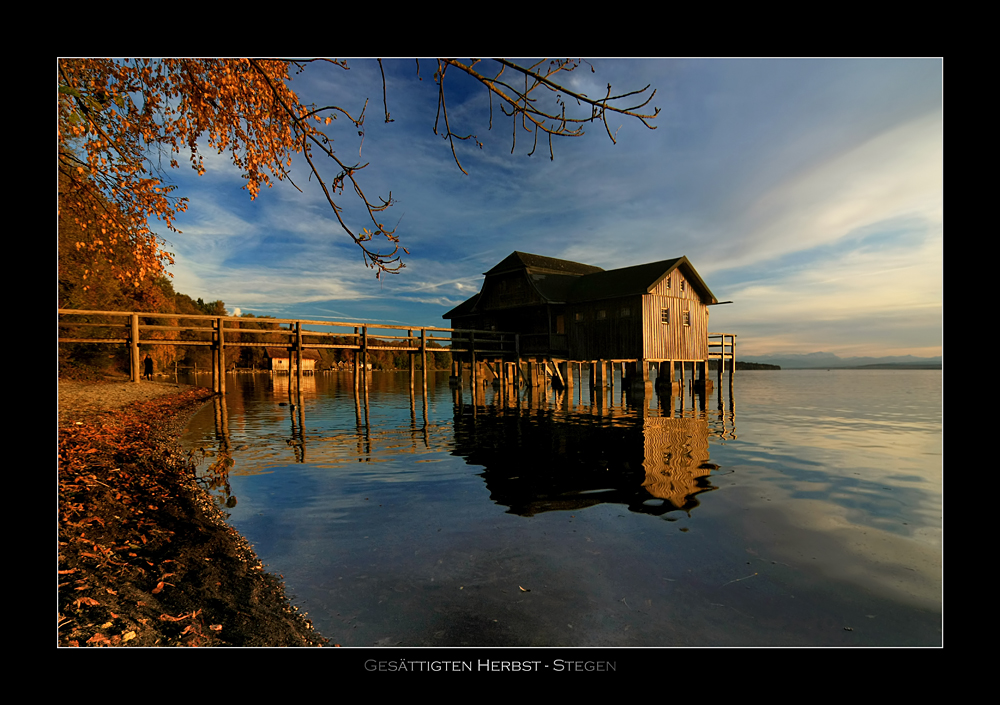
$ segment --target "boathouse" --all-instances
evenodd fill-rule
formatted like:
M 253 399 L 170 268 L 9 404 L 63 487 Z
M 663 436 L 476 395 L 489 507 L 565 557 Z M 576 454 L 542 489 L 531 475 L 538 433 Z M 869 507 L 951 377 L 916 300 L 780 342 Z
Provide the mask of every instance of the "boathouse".
M 647 382 L 648 363 L 666 363 L 671 369 L 674 363 L 703 363 L 702 379 L 707 378 L 707 362 L 709 358 L 709 306 L 719 303 L 686 256 L 606 271 L 595 266 L 515 251 L 487 272 L 480 292 L 443 315 L 455 329 L 515 332 L 519 337 L 518 356 L 542 360 L 588 362 L 597 361 L 634 363 L 634 372 Z
M 266 347 L 265 350 L 270 363 L 271 372 L 287 373 L 296 372 L 297 368 L 289 350 L 285 348 L 271 347 Z M 302 368 L 303 372 L 314 373 L 318 362 L 321 358 L 318 350 L 312 349 L 304 349 L 302 352 Z

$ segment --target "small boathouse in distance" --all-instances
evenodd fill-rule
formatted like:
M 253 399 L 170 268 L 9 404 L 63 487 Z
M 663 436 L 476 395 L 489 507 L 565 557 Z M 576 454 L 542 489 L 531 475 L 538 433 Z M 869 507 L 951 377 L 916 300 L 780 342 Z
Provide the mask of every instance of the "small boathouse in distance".
M 718 359 L 720 379 L 727 360 L 734 369 L 735 335 L 708 333 L 709 306 L 720 303 L 686 257 L 609 270 L 595 266 L 515 251 L 487 272 L 480 292 L 443 315 L 454 329 L 476 331 L 503 331 L 518 334 L 517 360 L 529 359 L 549 369 L 554 382 L 571 385 L 574 365 L 585 363 L 591 366 L 591 385 L 606 386 L 607 365 L 622 363 L 624 376 L 636 388 L 650 383 L 649 365 L 656 364 L 658 381 L 671 380 L 673 384 L 683 383 L 686 363 L 692 363 L 692 378 L 697 386 L 712 385 L 708 377 L 708 359 Z M 478 356 L 472 363 L 488 361 L 488 356 Z

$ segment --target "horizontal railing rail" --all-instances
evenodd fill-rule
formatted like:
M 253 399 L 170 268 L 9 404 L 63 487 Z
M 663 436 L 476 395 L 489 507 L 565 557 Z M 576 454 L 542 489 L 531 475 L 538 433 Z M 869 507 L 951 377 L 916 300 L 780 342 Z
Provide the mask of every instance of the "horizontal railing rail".
M 300 355 L 303 350 L 333 349 L 354 351 L 366 358 L 368 351 L 392 351 L 419 354 L 425 358 L 427 353 L 442 352 L 510 356 L 518 353 L 518 337 L 516 333 L 416 325 L 278 318 L 251 318 L 205 314 L 59 309 L 59 343 L 124 344 L 131 346 L 132 381 L 139 381 L 138 346 L 145 345 L 207 346 L 213 350 L 213 372 L 224 374 L 224 357 L 218 353 L 226 347 L 258 347 L 283 349 Z M 179 337 L 151 337 L 163 333 L 181 333 Z M 259 335 L 270 336 L 271 340 L 246 340 Z M 217 391 L 225 391 L 221 378 L 215 385 Z M 121 321 L 94 321 L 102 317 L 117 318 Z M 308 330 L 303 326 L 322 327 L 327 330 Z M 103 337 L 92 335 L 98 331 L 109 333 Z M 91 320 L 72 320 L 80 316 Z M 339 328 L 348 331 L 330 331 Z

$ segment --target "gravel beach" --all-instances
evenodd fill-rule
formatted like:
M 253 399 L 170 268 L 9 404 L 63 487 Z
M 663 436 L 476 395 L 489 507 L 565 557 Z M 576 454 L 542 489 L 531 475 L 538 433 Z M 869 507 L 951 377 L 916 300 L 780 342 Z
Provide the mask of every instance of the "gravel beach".
M 211 390 L 183 385 L 115 380 L 95 383 L 60 381 L 58 393 L 58 610 L 57 643 L 61 646 L 318 646 L 328 643 L 288 601 L 280 577 L 267 573 L 245 539 L 228 526 L 208 495 L 195 483 L 192 464 L 176 443 L 192 415 L 213 397 Z

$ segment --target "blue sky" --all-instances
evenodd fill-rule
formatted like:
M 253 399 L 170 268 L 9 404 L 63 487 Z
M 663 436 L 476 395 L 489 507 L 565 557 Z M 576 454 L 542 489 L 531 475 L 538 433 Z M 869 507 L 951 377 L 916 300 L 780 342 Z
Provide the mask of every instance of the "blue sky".
M 191 205 L 176 221 L 182 235 L 160 229 L 175 257 L 174 288 L 195 298 L 222 299 L 229 310 L 280 317 L 446 326 L 440 315 L 479 290 L 484 272 L 516 249 L 611 268 L 687 255 L 719 300 L 736 303 L 712 308 L 711 330 L 738 334 L 743 355 L 828 351 L 843 355 L 940 355 L 942 346 L 943 150 L 942 62 L 938 59 L 810 60 L 592 60 L 564 78 L 568 88 L 592 96 L 652 86 L 660 112 L 652 132 L 632 118 L 613 119 L 618 144 L 612 144 L 601 124 L 588 125 L 586 136 L 555 140 L 553 162 L 542 144 L 530 158 L 531 136 L 523 132 L 511 154 L 512 125 L 494 100 L 491 131 L 487 91 L 453 69 L 446 76 L 449 115 L 454 133 L 475 133 L 483 144 L 456 143 L 466 176 L 456 165 L 447 142 L 432 133 L 438 100 L 432 60 L 409 60 L 384 60 L 388 107 L 394 122 L 384 124 L 381 75 L 375 60 L 348 60 L 350 71 L 311 65 L 291 82 L 302 101 L 337 105 L 357 115 L 368 98 L 364 142 L 342 117 L 328 129 L 340 159 L 370 164 L 358 177 L 371 201 L 390 192 L 397 203 L 386 216 L 409 251 L 402 273 L 377 280 L 297 161 L 291 171 L 302 192 L 280 182 L 251 202 L 239 174 L 222 155 L 205 152 L 206 174 L 200 177 L 184 165 L 170 174 Z M 369 224 L 356 197 L 346 192 L 337 200 L 355 230 Z

